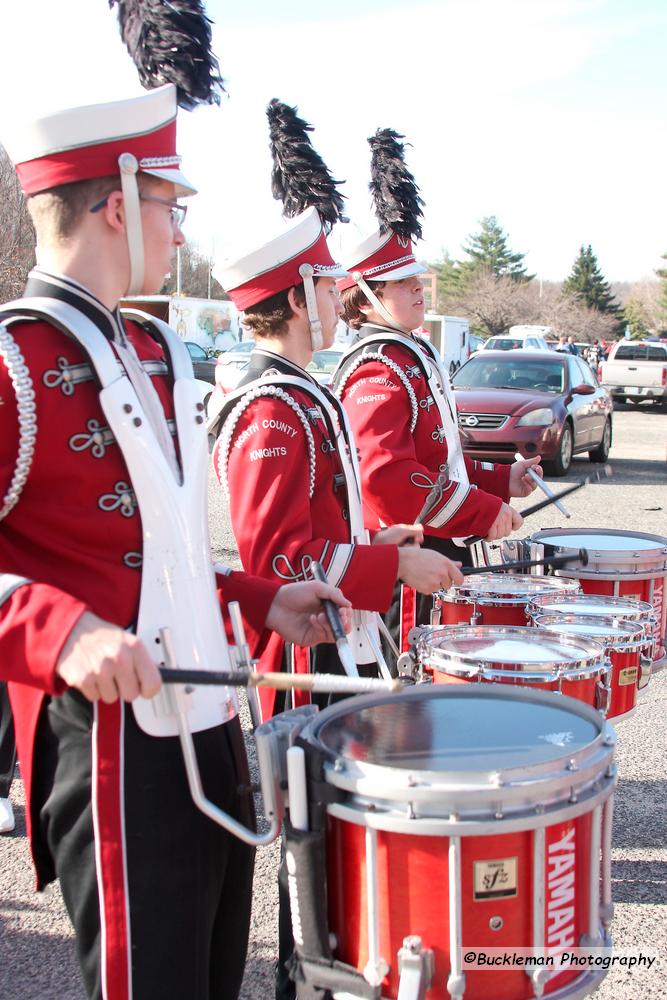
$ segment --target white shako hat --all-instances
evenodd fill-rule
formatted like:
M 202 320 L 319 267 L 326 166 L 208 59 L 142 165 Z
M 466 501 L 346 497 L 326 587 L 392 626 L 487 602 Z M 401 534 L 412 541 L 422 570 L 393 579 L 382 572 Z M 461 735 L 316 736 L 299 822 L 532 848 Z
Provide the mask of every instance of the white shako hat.
M 343 200 L 332 177 L 320 156 L 313 148 L 308 135 L 313 128 L 296 114 L 296 109 L 273 98 L 267 108 L 270 132 L 270 146 L 273 159 L 272 190 L 275 198 L 283 202 L 283 215 L 294 223 L 266 243 L 236 260 L 222 262 L 215 270 L 215 276 L 240 311 L 245 311 L 280 292 L 303 283 L 310 325 L 313 350 L 318 350 L 322 345 L 321 328 L 315 296 L 314 277 L 342 278 L 348 272 L 334 260 L 327 243 L 327 236 L 334 223 L 342 220 Z
M 295 219 L 294 224 L 262 246 L 233 262 L 225 262 L 215 268 L 215 276 L 239 310 L 243 311 L 286 289 L 303 282 L 302 266 L 313 269 L 313 277 L 324 277 L 341 278 L 347 275 L 345 269 L 333 259 L 327 243 L 325 227 L 317 208 L 310 208 Z
M 429 269 L 416 258 L 411 240 L 396 234 L 392 229 L 383 231 L 378 229 L 361 243 L 348 250 L 345 255 L 349 277 L 338 282 L 339 291 L 343 291 L 355 285 L 354 273 L 359 273 L 365 281 L 393 281 L 424 273 Z
M 108 103 L 84 106 L 58 111 L 27 123 L 20 123 L 12 136 L 3 136 L 3 143 L 15 166 L 23 194 L 32 195 L 57 186 L 122 173 L 123 158 L 130 156 L 136 161 L 136 170 L 175 183 L 178 197 L 194 194 L 196 189 L 180 170 L 181 159 L 176 150 L 177 93 L 175 85 L 169 84 L 129 99 Z
M 132 0 L 109 0 L 109 6 L 117 5 L 120 30 L 147 93 L 131 99 L 58 111 L 18 127 L 14 135 L 2 136 L 3 143 L 15 165 L 23 193 L 33 196 L 52 187 L 119 174 L 124 201 L 130 270 L 129 286 L 125 294 L 135 294 L 143 289 L 144 263 L 143 240 L 137 173 L 146 173 L 174 184 L 177 198 L 196 193 L 196 189 L 180 170 L 180 159 L 176 150 L 176 119 L 178 107 L 190 109 L 201 103 L 219 103 L 223 83 L 217 60 L 211 50 L 211 25 L 200 0 L 191 0 L 187 3 L 150 5 Z
M 359 244 L 345 253 L 344 262 L 351 276 L 337 283 L 341 292 L 358 285 L 369 301 L 391 326 L 401 329 L 368 283 L 376 281 L 395 281 L 427 272 L 426 266 L 416 258 L 412 242 L 421 238 L 422 199 L 413 176 L 405 165 L 403 137 L 390 129 L 379 129 L 368 141 L 371 148 L 371 179 L 370 186 L 376 215 L 380 224 L 379 228 Z

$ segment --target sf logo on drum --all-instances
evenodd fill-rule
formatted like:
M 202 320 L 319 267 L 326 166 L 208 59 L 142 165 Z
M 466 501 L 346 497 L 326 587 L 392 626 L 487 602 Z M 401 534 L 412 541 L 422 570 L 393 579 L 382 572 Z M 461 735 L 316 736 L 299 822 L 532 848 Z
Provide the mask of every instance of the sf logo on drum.
M 516 896 L 517 892 L 517 858 L 506 858 L 475 862 L 474 867 L 474 898 L 477 900 Z
M 482 880 L 484 887 L 487 891 L 507 884 L 509 880 L 508 873 L 502 868 L 498 867 L 491 873 L 484 875 Z

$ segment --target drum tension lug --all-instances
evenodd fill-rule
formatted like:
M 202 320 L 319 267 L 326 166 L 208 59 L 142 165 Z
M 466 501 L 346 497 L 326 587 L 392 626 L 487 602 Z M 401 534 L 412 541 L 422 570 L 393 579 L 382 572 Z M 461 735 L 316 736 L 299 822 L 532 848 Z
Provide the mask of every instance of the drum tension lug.
M 399 1000 L 423 1000 L 432 980 L 434 972 L 434 959 L 433 950 L 422 948 L 422 939 L 418 936 L 409 936 L 403 939 L 403 946 L 398 952 L 399 987 L 398 994 Z

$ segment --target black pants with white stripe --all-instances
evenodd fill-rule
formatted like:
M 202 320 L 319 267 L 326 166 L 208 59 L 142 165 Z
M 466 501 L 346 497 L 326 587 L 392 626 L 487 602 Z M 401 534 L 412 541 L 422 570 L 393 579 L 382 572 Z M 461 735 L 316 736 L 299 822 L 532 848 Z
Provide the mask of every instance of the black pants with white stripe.
M 98 1000 L 237 1000 L 243 976 L 249 927 L 254 850 L 221 829 L 195 807 L 190 796 L 179 741 L 175 738 L 150 738 L 138 728 L 130 705 L 92 707 L 80 694 L 71 691 L 51 701 L 40 721 L 33 815 L 55 876 L 60 878 L 64 899 L 76 932 L 79 957 L 88 997 Z M 252 795 L 239 720 L 194 736 L 205 794 L 215 803 L 248 826 L 255 825 Z

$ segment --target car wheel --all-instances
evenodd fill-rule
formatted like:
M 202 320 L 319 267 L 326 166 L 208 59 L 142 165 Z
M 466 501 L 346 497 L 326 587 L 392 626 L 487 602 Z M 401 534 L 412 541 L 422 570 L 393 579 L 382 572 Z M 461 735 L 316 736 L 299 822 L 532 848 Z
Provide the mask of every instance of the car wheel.
M 570 466 L 573 453 L 573 438 L 572 425 L 567 421 L 564 426 L 559 443 L 558 451 L 554 459 L 549 462 L 544 462 L 544 468 L 550 474 L 556 476 L 562 476 L 566 474 Z
M 604 429 L 602 438 L 599 445 L 596 449 L 589 451 L 589 461 L 596 463 L 605 463 L 609 455 L 612 439 L 612 432 L 611 421 L 607 419 Z

